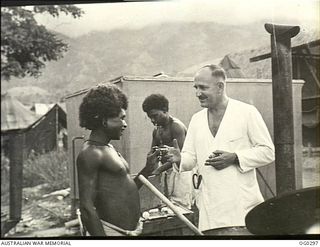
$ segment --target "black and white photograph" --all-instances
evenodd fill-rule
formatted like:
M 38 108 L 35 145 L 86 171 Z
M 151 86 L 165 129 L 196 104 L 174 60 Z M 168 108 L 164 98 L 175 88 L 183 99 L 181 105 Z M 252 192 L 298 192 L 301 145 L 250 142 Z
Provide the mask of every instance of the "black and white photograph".
M 1 245 L 50 245 L 71 246 L 75 240 L 93 240 L 92 244 L 107 240 L 296 240 L 295 246 L 317 246 L 320 235 L 320 0 L 190 0 L 122 1 L 12 1 L 1 1 Z

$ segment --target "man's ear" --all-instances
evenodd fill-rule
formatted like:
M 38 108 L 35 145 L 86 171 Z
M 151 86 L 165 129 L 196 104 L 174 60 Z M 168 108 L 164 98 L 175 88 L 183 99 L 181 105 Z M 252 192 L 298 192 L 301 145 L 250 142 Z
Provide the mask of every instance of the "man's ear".
M 220 89 L 224 89 L 225 84 L 223 83 L 225 82 L 218 82 L 218 88 Z
M 102 119 L 102 126 L 106 128 L 108 127 L 107 120 L 104 116 Z

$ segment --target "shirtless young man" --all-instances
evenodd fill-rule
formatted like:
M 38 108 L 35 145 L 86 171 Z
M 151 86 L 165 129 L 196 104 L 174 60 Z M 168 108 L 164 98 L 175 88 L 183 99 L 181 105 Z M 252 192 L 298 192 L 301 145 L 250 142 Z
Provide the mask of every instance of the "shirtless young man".
M 84 143 L 83 148 L 79 154 L 77 160 L 80 204 L 81 218 L 85 228 L 93 236 L 109 236 L 140 235 L 142 228 L 139 220 L 140 216 L 140 201 L 138 189 L 143 185 L 137 178 L 134 179 L 130 176 L 128 164 L 118 151 L 117 152 L 109 142 L 112 140 L 118 140 L 127 126 L 125 119 L 127 106 L 128 104 L 126 95 L 115 85 L 110 84 L 108 85 L 100 85 L 91 89 L 83 99 L 79 109 L 80 126 L 91 130 L 90 138 Z M 153 165 L 156 161 L 159 151 L 148 154 L 146 165 L 139 174 L 148 177 L 154 169 Z
M 160 147 L 165 145 L 169 146 L 173 146 L 173 139 L 176 139 L 181 150 L 183 145 L 187 131 L 186 126 L 178 119 L 173 117 L 168 113 L 169 107 L 169 103 L 166 97 L 160 94 L 152 94 L 145 99 L 142 106 L 144 111 L 150 119 L 151 121 L 156 127 L 153 132 L 152 137 L 152 147 Z
M 142 105 L 143 110 L 151 120 L 155 127 L 152 134 L 152 139 L 151 150 L 155 150 L 160 147 L 166 147 L 170 146 L 173 147 L 173 140 L 176 139 L 180 150 L 182 149 L 187 131 L 186 126 L 178 119 L 168 114 L 169 106 L 169 102 L 167 98 L 160 94 L 152 94 L 146 97 Z M 170 199 L 183 205 L 189 208 L 191 207 L 192 199 L 191 172 L 189 173 L 179 174 L 172 171 L 172 164 L 162 159 L 162 166 L 156 170 L 156 174 L 166 171 L 162 174 L 163 178 L 164 193 Z M 163 156 L 165 156 L 164 152 Z

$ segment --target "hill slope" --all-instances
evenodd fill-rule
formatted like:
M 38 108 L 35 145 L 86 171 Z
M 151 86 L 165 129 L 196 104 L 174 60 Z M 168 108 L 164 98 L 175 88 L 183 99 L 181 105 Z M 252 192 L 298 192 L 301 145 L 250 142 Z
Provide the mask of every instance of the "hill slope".
M 232 26 L 208 22 L 194 23 L 175 22 L 148 26 L 140 29 L 125 29 L 101 32 L 95 32 L 76 38 L 65 38 L 69 44 L 69 50 L 61 60 L 48 63 L 41 76 L 37 79 L 32 78 L 14 79 L 4 88 L 16 86 L 35 85 L 43 88 L 52 93 L 57 100 L 70 93 L 122 75 L 151 75 L 161 72 L 170 75 L 175 75 L 186 68 L 202 62 L 221 57 L 227 54 L 239 52 L 245 50 L 250 50 L 260 47 L 269 45 L 270 38 L 264 29 L 263 23 L 254 23 L 244 26 Z

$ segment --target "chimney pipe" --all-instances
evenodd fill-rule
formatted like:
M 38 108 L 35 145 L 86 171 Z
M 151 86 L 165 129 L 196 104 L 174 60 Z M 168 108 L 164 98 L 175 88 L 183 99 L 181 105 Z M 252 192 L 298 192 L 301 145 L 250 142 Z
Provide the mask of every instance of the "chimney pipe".
M 292 65 L 291 42 L 291 38 L 297 35 L 300 30 L 299 26 L 278 25 L 266 23 L 265 26 L 266 31 L 271 34 L 271 46 L 272 78 L 274 129 L 275 157 L 276 185 L 277 193 L 279 195 L 296 189 L 295 172 L 294 145 L 294 134 L 293 111 L 292 84 Z

